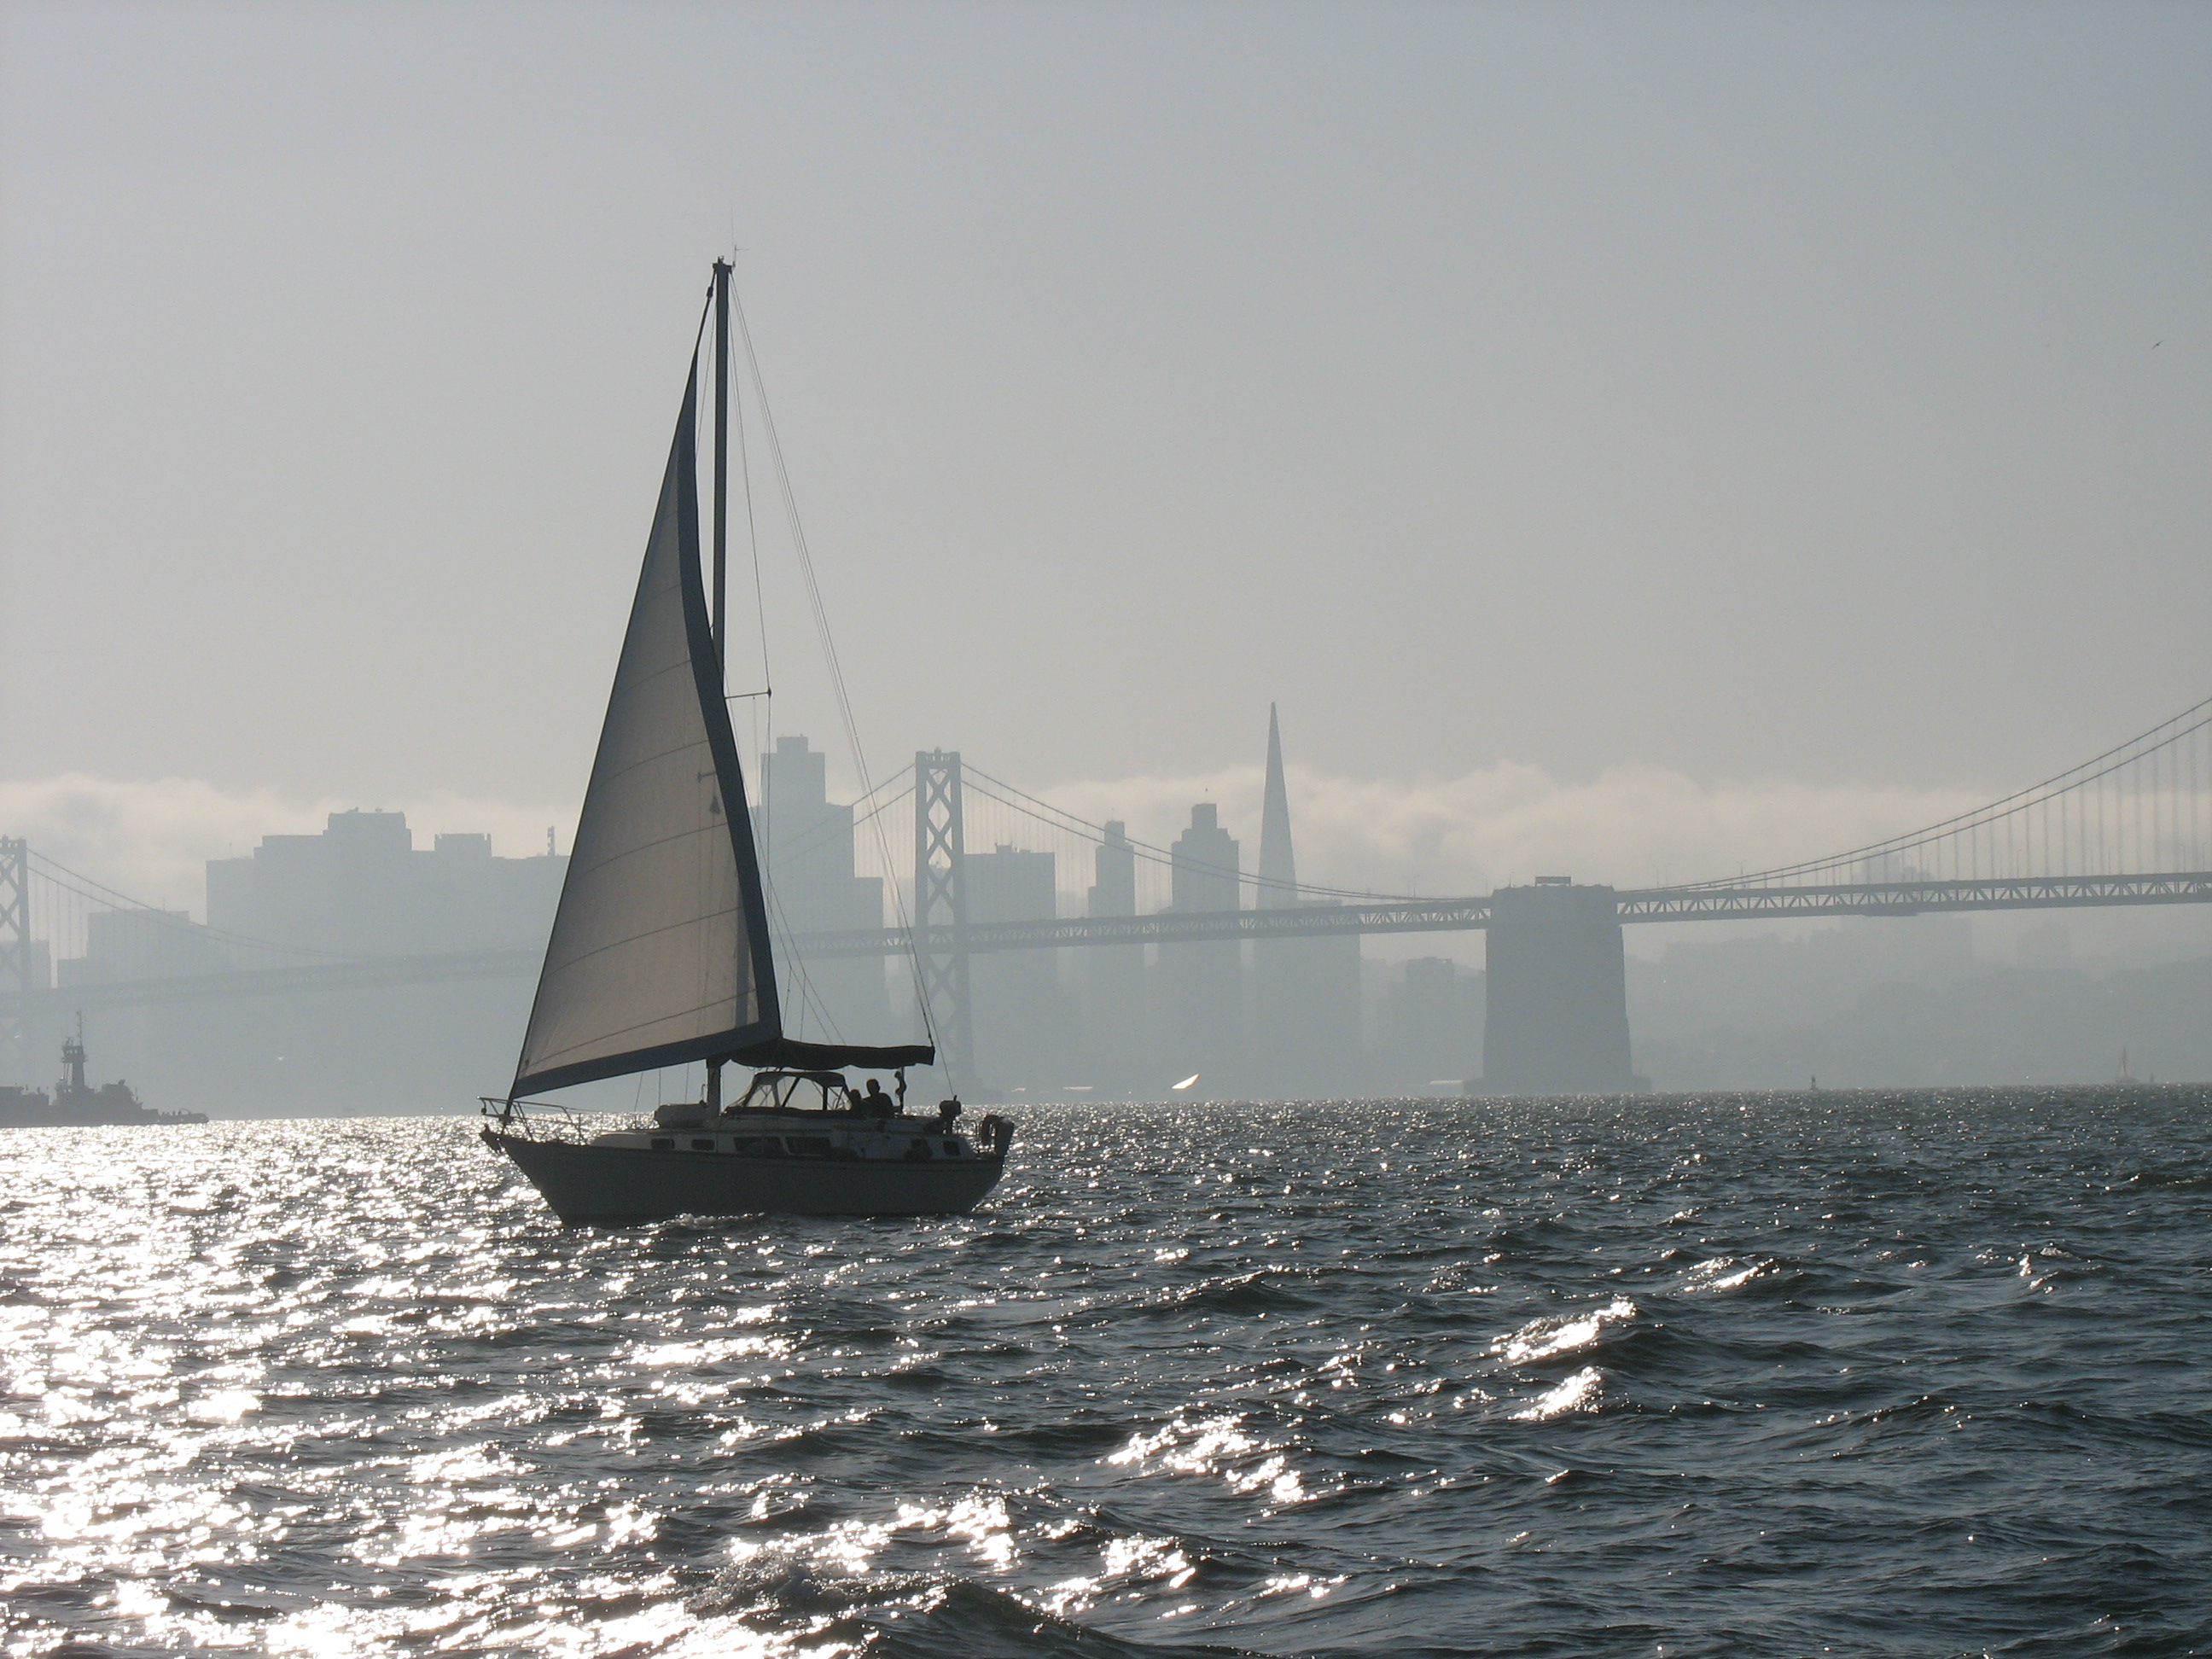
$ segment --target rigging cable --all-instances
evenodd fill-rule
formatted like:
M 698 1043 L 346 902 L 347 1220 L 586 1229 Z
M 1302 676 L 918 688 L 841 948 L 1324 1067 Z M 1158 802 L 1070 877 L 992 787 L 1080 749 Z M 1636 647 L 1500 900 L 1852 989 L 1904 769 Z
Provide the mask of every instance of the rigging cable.
M 730 288 L 732 312 L 760 410 L 761 422 L 829 675 L 865 798 L 874 791 L 856 722 L 780 441 L 742 300 L 733 279 Z M 900 927 L 907 932 L 917 1003 L 930 1043 L 936 1045 L 937 1033 L 921 969 L 918 944 L 915 944 L 897 882 L 890 884 Z M 874 823 L 881 856 L 887 869 L 895 869 L 878 817 Z M 939 1060 L 957 1088 L 958 1080 L 951 1078 L 946 1055 L 939 1053 Z

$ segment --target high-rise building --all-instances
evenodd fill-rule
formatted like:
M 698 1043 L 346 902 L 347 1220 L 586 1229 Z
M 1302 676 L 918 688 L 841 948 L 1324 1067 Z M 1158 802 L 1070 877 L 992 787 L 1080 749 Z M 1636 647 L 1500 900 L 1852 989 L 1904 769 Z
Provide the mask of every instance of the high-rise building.
M 1218 806 L 1209 802 L 1193 805 L 1190 823 L 1171 847 L 1171 909 L 1179 913 L 1228 911 L 1241 908 L 1241 849 L 1239 844 L 1219 823 Z
M 459 1110 L 507 1085 L 532 991 L 531 979 L 519 975 L 338 991 L 302 987 L 286 994 L 88 1014 L 88 1036 L 103 1067 L 137 1080 L 151 1105 L 232 1113 Z M 543 950 L 568 860 L 559 855 L 499 858 L 483 834 L 441 834 L 420 849 L 403 814 L 380 811 L 331 813 L 322 834 L 268 836 L 246 856 L 211 861 L 207 867 L 209 952 L 238 958 L 222 966 L 284 966 L 285 951 L 256 953 L 223 934 L 290 948 L 292 966 L 335 957 Z M 155 943 L 131 932 L 167 923 L 118 921 L 115 932 L 95 930 L 82 973 L 127 973 L 131 960 Z
M 1296 1095 L 1332 1094 L 1351 1091 L 1362 1074 L 1360 945 L 1357 934 L 1259 940 L 1254 945 L 1252 1072 L 1257 1084 L 1272 1092 Z M 1339 901 L 1307 899 L 1299 893 L 1277 711 L 1271 705 L 1259 869 L 1259 908 L 1272 909 L 1334 906 Z
M 1465 972 L 1449 957 L 1420 957 L 1408 961 L 1384 989 L 1377 1017 L 1377 1039 L 1370 1071 L 1377 1086 L 1388 1092 L 1416 1094 L 1470 1083 L 1480 1070 L 1484 975 Z
M 391 956 L 540 945 L 546 937 L 567 863 L 565 857 L 495 858 L 488 835 L 439 834 L 428 850 L 417 850 L 403 812 L 351 811 L 331 813 L 321 834 L 269 836 L 247 856 L 210 861 L 207 866 L 207 917 L 211 928 L 321 954 Z
M 976 1070 L 986 1085 L 996 1090 L 1032 1087 L 1066 1081 L 1076 1057 L 1079 1017 L 1075 998 L 1062 984 L 1057 951 L 1025 950 L 975 954 L 970 960 L 970 994 Z M 1058 914 L 1055 855 L 1001 844 L 990 853 L 969 853 L 965 859 L 968 917 L 972 924 L 1051 920 Z
M 1296 866 L 1277 708 L 1270 704 L 1256 907 L 1262 909 L 1293 908 L 1297 902 Z
M 1158 946 L 1152 1024 L 1158 1064 L 1177 1076 L 1200 1074 L 1200 1095 L 1238 1091 L 1246 1081 L 1242 945 L 1233 940 L 1169 944 Z M 1219 823 L 1215 804 L 1201 803 L 1193 806 L 1190 824 L 1172 846 L 1170 910 L 1185 913 L 1241 909 L 1240 845 Z
M 1111 1091 L 1143 1087 L 1153 1081 L 1146 1000 L 1145 951 L 1141 945 L 1092 947 L 1080 954 L 1084 975 L 1084 1054 L 1088 1077 L 1093 1086 Z M 1092 917 L 1133 916 L 1137 914 L 1136 860 L 1122 820 L 1109 820 L 1104 826 L 1104 840 L 1093 852 L 1094 883 L 1087 895 L 1087 914 Z
M 904 1036 L 903 1025 L 895 1032 L 883 958 L 874 957 L 806 958 L 792 945 L 793 936 L 817 932 L 877 929 L 884 926 L 882 879 L 855 875 L 855 819 L 854 807 L 829 800 L 825 753 L 813 750 L 804 735 L 777 737 L 774 751 L 762 757 L 754 823 L 767 894 L 787 1030 L 791 1035 L 817 1040 L 887 1043 Z
M 221 971 L 233 966 L 206 928 L 192 923 L 188 912 L 134 908 L 92 912 L 85 920 L 86 950 L 82 957 L 64 958 L 58 964 L 61 988 L 170 977 Z

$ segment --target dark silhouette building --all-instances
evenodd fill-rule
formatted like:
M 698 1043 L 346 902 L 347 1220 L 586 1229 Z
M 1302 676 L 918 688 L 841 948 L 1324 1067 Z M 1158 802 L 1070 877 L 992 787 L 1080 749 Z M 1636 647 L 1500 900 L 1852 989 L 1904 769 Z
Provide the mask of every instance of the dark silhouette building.
M 1080 954 L 1084 988 L 1084 1055 L 1086 1080 L 1097 1088 L 1116 1091 L 1154 1083 L 1146 1000 L 1146 956 L 1141 945 L 1091 948 Z M 1086 910 L 1091 916 L 1132 916 L 1137 914 L 1136 858 L 1121 820 L 1109 820 L 1104 826 L 1104 840 L 1093 852 L 1094 883 L 1088 891 Z
M 1201 1078 L 1200 1095 L 1234 1091 L 1243 1081 L 1245 1051 L 1242 946 L 1235 941 L 1204 941 L 1158 946 L 1153 1012 L 1157 1058 L 1170 1084 L 1194 1073 Z M 1219 823 L 1217 805 L 1206 802 L 1192 807 L 1191 822 L 1171 848 L 1171 911 L 1218 912 L 1241 908 L 1240 845 Z
M 428 850 L 417 850 L 403 812 L 348 811 L 329 814 L 322 834 L 269 836 L 246 857 L 212 860 L 207 865 L 207 918 L 211 928 L 325 954 L 406 955 L 543 944 L 566 866 L 565 857 L 495 858 L 489 835 L 438 834 Z
M 981 1079 L 993 1089 L 1024 1088 L 1066 1080 L 1076 1057 L 1079 1015 L 1075 996 L 1062 985 L 1058 951 L 1027 950 L 975 954 L 970 960 L 970 993 L 976 1070 Z M 968 919 L 976 924 L 1051 920 L 1057 915 L 1056 862 L 1054 854 L 1000 845 L 992 852 L 965 856 Z
M 774 751 L 761 757 L 758 803 L 753 815 L 779 964 L 786 1017 L 793 1035 L 818 1040 L 887 1042 L 894 1036 L 884 963 L 880 958 L 844 957 L 805 958 L 789 945 L 793 934 L 878 928 L 884 926 L 881 879 L 855 875 L 855 811 L 828 799 L 825 753 L 811 750 L 805 736 L 779 736 Z
M 1371 1060 L 1375 1085 L 1389 1094 L 1435 1092 L 1442 1086 L 1464 1087 L 1474 1080 L 1481 1064 L 1485 974 L 1464 972 L 1451 958 L 1432 957 L 1411 959 L 1384 989 L 1377 1012 L 1377 1037 Z
M 349 957 L 542 950 L 568 862 L 564 856 L 495 857 L 489 836 L 440 834 L 422 849 L 399 812 L 348 811 L 330 814 L 322 834 L 266 836 L 251 854 L 208 865 L 208 929 L 191 928 L 179 918 L 126 912 L 88 932 L 88 953 L 67 969 L 75 983 L 134 977 L 157 957 L 175 971 L 300 966 Z M 476 1096 L 507 1087 L 532 993 L 526 978 L 502 977 L 338 991 L 307 987 L 277 995 L 89 1012 L 87 1030 L 104 1062 L 142 1082 L 150 1105 L 236 1115 L 468 1109 Z

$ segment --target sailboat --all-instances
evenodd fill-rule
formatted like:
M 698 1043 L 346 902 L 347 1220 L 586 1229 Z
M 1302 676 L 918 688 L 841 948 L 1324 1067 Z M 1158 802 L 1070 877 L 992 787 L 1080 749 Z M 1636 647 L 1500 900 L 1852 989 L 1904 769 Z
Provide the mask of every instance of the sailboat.
M 699 353 L 696 348 L 605 716 L 514 1081 L 504 1097 L 486 1097 L 483 1141 L 512 1161 L 565 1224 L 630 1222 L 682 1214 L 929 1214 L 967 1212 L 1001 1178 L 1012 1133 L 1004 1119 L 987 1118 L 975 1138 L 961 1132 L 957 1098 L 923 1115 L 907 1113 L 905 1068 L 934 1063 L 932 1043 L 872 1047 L 799 1040 L 784 1031 L 760 860 L 726 699 L 723 650 L 729 419 L 730 264 L 714 265 L 715 412 L 712 611 L 702 577 L 698 502 Z M 593 1134 L 590 1120 L 527 1098 L 543 1091 L 705 1061 L 704 1098 L 658 1108 L 648 1121 Z M 731 1064 L 752 1070 L 743 1092 L 724 1103 L 721 1072 Z M 890 1073 L 896 1092 L 854 1089 L 848 1073 Z

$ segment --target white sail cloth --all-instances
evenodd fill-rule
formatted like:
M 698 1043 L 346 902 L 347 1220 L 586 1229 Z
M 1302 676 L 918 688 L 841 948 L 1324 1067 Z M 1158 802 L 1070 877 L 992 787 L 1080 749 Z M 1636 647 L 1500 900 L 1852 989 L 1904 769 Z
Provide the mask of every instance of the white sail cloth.
M 695 392 L 687 390 L 515 1080 L 515 1095 L 717 1056 L 781 1033 L 750 825 L 708 623 L 699 565 Z

